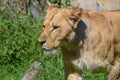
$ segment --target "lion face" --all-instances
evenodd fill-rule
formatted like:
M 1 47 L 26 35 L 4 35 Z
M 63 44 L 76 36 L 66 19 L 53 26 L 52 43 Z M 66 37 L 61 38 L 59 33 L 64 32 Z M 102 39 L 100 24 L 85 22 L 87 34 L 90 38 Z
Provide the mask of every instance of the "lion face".
M 82 10 L 78 9 L 74 9 L 76 10 L 68 9 L 60 8 L 57 6 L 50 6 L 47 10 L 47 14 L 45 20 L 43 24 L 43 30 L 39 38 L 38 39 L 41 44 L 43 49 L 48 53 L 48 52 L 51 53 L 55 52 L 55 49 L 60 45 L 62 41 L 68 37 L 73 29 L 74 27 L 75 29 L 75 25 L 78 20 L 78 14 L 80 15 L 80 11 Z M 76 14 L 74 15 L 73 13 L 75 11 L 79 13 Z

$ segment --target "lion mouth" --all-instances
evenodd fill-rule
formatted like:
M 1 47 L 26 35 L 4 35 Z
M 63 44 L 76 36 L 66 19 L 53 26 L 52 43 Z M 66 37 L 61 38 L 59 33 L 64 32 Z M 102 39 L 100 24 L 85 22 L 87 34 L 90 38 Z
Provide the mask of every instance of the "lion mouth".
M 46 55 L 52 54 L 56 54 L 57 50 L 58 47 L 57 47 L 50 49 L 47 48 L 42 46 L 42 48 L 44 52 L 44 54 L 48 54 Z
M 43 50 L 45 55 L 46 53 L 47 55 L 52 54 L 56 54 L 57 50 L 57 49 L 45 50 L 46 49 Z

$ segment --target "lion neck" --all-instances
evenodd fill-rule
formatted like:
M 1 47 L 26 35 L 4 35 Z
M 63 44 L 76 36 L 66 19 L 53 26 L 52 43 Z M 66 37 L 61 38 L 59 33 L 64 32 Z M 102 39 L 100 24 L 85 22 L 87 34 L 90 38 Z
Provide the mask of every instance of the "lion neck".
M 71 56 L 71 59 L 74 55 L 74 59 L 76 59 L 79 58 L 83 50 L 82 50 L 84 45 L 86 45 L 84 43 L 88 34 L 89 34 L 89 28 L 90 30 L 88 23 L 86 19 L 85 21 L 84 17 L 82 20 L 81 18 L 81 22 L 80 20 L 76 28 L 71 31 L 67 37 L 63 40 L 61 44 L 61 48 L 63 53 L 63 55 Z M 76 58 L 75 57 L 76 55 Z

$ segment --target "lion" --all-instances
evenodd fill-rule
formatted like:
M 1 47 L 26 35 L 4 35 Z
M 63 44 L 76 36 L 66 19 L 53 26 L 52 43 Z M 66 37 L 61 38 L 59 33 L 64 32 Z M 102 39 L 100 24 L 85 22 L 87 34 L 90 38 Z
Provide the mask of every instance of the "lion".
M 108 80 L 120 80 L 120 32 L 120 10 L 108 11 L 99 11 L 101 12 L 86 10 L 80 8 L 76 8 L 72 9 L 62 8 L 56 5 L 53 5 L 49 6 L 46 12 L 46 17 L 43 23 L 43 31 L 42 31 L 40 36 L 38 39 L 42 46 L 42 49 L 46 52 L 50 54 L 55 52 L 55 50 L 59 47 L 61 48 L 65 69 L 65 74 L 66 80 L 83 80 L 82 75 L 81 77 L 82 72 L 84 69 L 88 70 L 92 72 L 104 72 L 108 74 Z

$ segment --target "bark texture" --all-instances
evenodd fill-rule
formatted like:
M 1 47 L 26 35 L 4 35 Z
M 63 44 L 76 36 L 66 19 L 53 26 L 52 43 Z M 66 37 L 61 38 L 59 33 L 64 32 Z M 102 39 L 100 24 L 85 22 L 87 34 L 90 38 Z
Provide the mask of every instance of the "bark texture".
M 35 62 L 31 64 L 30 68 L 27 70 L 25 74 L 21 80 L 32 80 L 36 78 L 37 78 L 40 73 L 40 71 L 42 68 L 42 64 L 39 62 L 35 61 Z
M 93 10 L 98 10 L 96 11 L 105 10 L 120 10 L 120 0 L 71 0 L 71 3 L 70 4 L 74 7 L 79 7 L 84 9 Z
M 1 2 L 0 7 L 0 12 L 1 12 L 3 16 L 7 16 L 6 15 L 10 17 L 12 17 L 10 16 L 14 14 L 12 13 L 19 13 L 25 15 L 26 14 L 30 14 L 35 20 L 39 20 L 40 18 L 43 14 L 44 10 L 46 6 L 45 5 L 45 0 L 0 0 L 0 4 Z
M 28 14 L 30 15 L 37 21 L 42 18 L 45 16 L 43 16 L 45 11 L 44 11 L 47 6 L 46 5 L 46 0 L 0 0 L 0 15 L 10 17 L 11 20 L 13 17 L 13 13 L 19 13 L 23 15 Z M 75 7 L 79 7 L 84 9 L 93 10 L 98 10 L 96 11 L 103 10 L 120 10 L 120 0 L 70 0 L 70 2 L 71 6 Z M 69 0 L 61 0 L 61 6 L 63 6 L 67 7 L 68 3 L 69 5 Z

